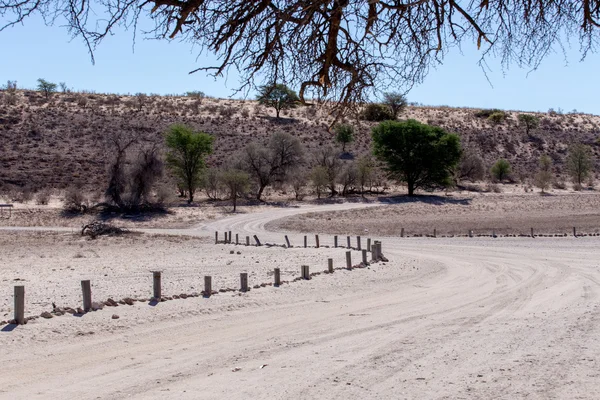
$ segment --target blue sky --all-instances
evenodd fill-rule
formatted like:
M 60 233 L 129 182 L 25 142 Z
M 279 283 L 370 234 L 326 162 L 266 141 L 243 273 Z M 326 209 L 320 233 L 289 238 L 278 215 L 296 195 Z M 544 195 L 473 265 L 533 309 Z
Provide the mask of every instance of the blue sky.
M 40 19 L 32 18 L 23 25 L 0 32 L 0 84 L 15 79 L 20 87 L 34 88 L 39 77 L 55 82 L 66 82 L 68 86 L 76 90 L 93 90 L 97 92 L 126 93 L 139 92 L 165 94 L 183 93 L 190 90 L 199 90 L 216 97 L 229 97 L 240 82 L 234 71 L 230 73 L 228 79 L 223 78 L 216 80 L 202 72 L 189 75 L 189 71 L 201 66 L 214 65 L 215 58 L 211 55 L 198 58 L 198 50 L 185 43 L 138 39 L 133 52 L 133 34 L 127 32 L 106 38 L 95 53 L 96 65 L 92 64 L 86 48 L 79 38 L 71 39 L 65 28 L 45 26 Z M 491 59 L 489 64 L 493 72 L 489 74 L 491 85 L 477 64 L 479 56 L 474 44 L 464 43 L 462 55 L 456 48 L 445 58 L 443 64 L 431 70 L 424 83 L 414 88 L 408 95 L 408 100 L 431 105 L 466 106 L 534 111 L 546 111 L 550 108 L 567 112 L 576 109 L 581 112 L 600 114 L 600 82 L 597 71 L 600 64 L 600 55 L 592 54 L 582 62 L 576 48 L 569 50 L 567 61 L 562 54 L 555 54 L 546 59 L 538 70 L 532 72 L 513 66 L 503 74 L 498 61 Z

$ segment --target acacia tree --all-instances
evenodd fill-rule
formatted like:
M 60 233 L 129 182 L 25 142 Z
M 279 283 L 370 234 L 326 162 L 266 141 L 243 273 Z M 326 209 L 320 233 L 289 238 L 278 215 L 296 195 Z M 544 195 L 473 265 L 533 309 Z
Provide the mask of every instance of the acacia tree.
M 432 66 L 441 63 L 449 50 L 467 42 L 475 43 L 480 50 L 482 66 L 487 57 L 498 57 L 501 66 L 507 66 L 513 63 L 535 69 L 546 56 L 557 48 L 570 48 L 566 38 L 578 43 L 583 56 L 598 49 L 600 25 L 600 0 L 555 0 L 551 1 L 507 0 L 460 1 L 456 0 L 384 1 L 350 0 L 264 0 L 258 1 L 236 0 L 223 1 L 219 0 L 106 0 L 101 2 L 80 0 L 3 0 L 0 4 L 0 16 L 5 23 L 0 29 L 23 23 L 29 17 L 42 16 L 47 23 L 57 22 L 68 27 L 69 33 L 81 38 L 93 56 L 93 50 L 106 37 L 121 32 L 123 27 L 138 29 L 147 37 L 157 39 L 180 39 L 196 46 L 200 52 L 208 51 L 216 53 L 217 65 L 205 65 L 193 71 L 201 70 L 219 76 L 232 67 L 240 71 L 241 89 L 255 87 L 255 78 L 272 82 L 284 82 L 300 88 L 299 98 L 337 99 L 339 109 L 363 102 L 381 92 L 411 87 L 423 79 Z M 143 31 L 137 27 L 149 25 L 140 19 L 149 19 L 153 29 Z
M 519 124 L 524 126 L 525 128 L 526 134 L 529 135 L 529 134 L 532 129 L 536 129 L 539 125 L 539 118 L 534 115 L 528 114 L 519 114 L 518 117 Z
M 574 144 L 569 147 L 566 163 L 567 170 L 573 181 L 579 189 L 582 185 L 582 182 L 587 178 L 592 168 L 592 152 L 590 147 L 586 145 L 578 143 L 579 144 Z
M 188 204 L 193 202 L 195 192 L 201 181 L 202 177 L 202 172 L 205 167 L 204 157 L 212 152 L 212 144 L 213 140 L 212 136 L 202 132 L 196 132 L 191 128 L 182 124 L 177 124 L 170 127 L 166 133 L 166 144 L 169 150 L 167 154 L 167 163 L 174 173 L 179 179 L 182 185 L 188 193 Z
M 46 79 L 39 78 L 38 81 L 37 79 L 38 83 L 37 89 L 44 94 L 45 98 L 48 99 L 52 93 L 56 92 L 57 86 L 57 84 L 44 80 Z
M 540 157 L 538 171 L 535 177 L 535 185 L 541 189 L 541 194 L 545 193 L 545 190 L 549 188 L 552 181 L 552 159 L 547 155 L 545 154 Z
M 283 109 L 289 109 L 297 107 L 299 103 L 298 94 L 283 84 L 273 84 L 269 85 L 260 86 L 257 97 L 258 103 L 276 109 L 276 117 L 280 119 L 280 111 Z
M 461 150 L 459 137 L 455 134 L 446 133 L 442 128 L 426 125 L 412 119 L 404 122 L 386 121 L 381 123 L 372 129 L 373 149 L 375 156 L 383 162 L 390 177 L 407 184 L 409 196 L 413 196 L 416 189 L 440 185 L 444 186 L 450 184 L 451 173 L 460 159 Z
M 398 115 L 405 109 L 407 105 L 407 101 L 406 97 L 402 94 L 397 92 L 385 92 L 384 95 L 383 104 L 387 105 L 390 109 L 393 115 L 393 119 L 397 119 Z
M 246 191 L 249 181 L 249 177 L 247 173 L 243 171 L 236 169 L 230 169 L 222 172 L 221 176 L 221 180 L 225 186 L 229 189 L 230 195 L 232 202 L 233 208 L 233 212 L 236 212 L 237 204 L 237 198 Z
M 335 137 L 336 141 L 342 144 L 342 152 L 345 152 L 345 148 L 347 144 L 352 142 L 354 139 L 354 129 L 351 125 L 345 124 L 340 124 L 335 126 L 334 130 L 335 130 L 336 135 Z

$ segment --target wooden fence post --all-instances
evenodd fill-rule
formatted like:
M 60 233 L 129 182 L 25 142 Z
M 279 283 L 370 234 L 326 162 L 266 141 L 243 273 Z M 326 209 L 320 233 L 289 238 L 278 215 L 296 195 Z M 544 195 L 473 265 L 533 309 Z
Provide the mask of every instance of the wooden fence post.
M 274 286 L 279 287 L 281 283 L 280 276 L 280 268 L 275 268 L 274 271 Z
M 493 229 L 492 233 L 492 237 L 495 238 L 496 238 L 496 236 L 495 229 Z
M 358 250 L 362 250 L 361 245 L 361 236 L 357 236 L 357 248 Z
M 367 256 L 367 250 L 362 250 L 362 261 L 365 266 L 368 265 Z
M 232 242 L 232 233 L 230 230 L 228 233 L 228 243 L 231 244 Z
M 405 231 L 405 229 L 403 228 L 401 228 L 401 237 L 404 237 Z
M 333 273 L 334 271 L 333 264 L 333 260 L 334 259 L 330 258 L 328 260 L 328 271 L 329 273 Z
M 469 230 L 468 234 L 471 239 L 473 236 L 473 231 L 471 230 Z
M 218 231 L 216 231 L 215 234 L 215 244 L 218 244 Z
M 248 236 L 246 236 L 246 246 L 250 246 L 250 237 Z
M 239 234 L 236 233 L 236 245 L 239 245 Z
M 347 248 L 350 249 L 351 247 L 351 237 L 349 236 L 347 236 Z
M 304 248 L 307 248 L 307 237 L 305 234 L 304 239 Z
M 438 229 L 434 228 L 433 233 L 433 237 L 436 238 L 437 236 L 437 230 Z
M 204 279 L 204 297 L 208 298 L 209 297 L 212 295 L 212 277 L 210 276 L 205 276 Z
M 86 313 L 92 309 L 92 300 L 91 287 L 90 280 L 82 280 L 81 283 L 82 290 L 83 296 L 83 309 Z
M 377 246 L 377 242 L 376 242 L 372 245 L 371 252 L 372 258 L 372 262 L 376 262 L 378 261 Z
M 162 296 L 161 283 L 161 272 L 159 271 L 154 271 L 153 274 L 153 295 L 154 299 L 159 300 L 160 300 Z
M 248 274 L 246 273 L 240 273 L 240 291 L 245 292 L 248 290 Z
M 534 238 L 535 237 L 534 233 L 534 229 L 532 227 L 531 230 L 531 237 Z
M 338 246 L 338 237 L 336 234 L 334 237 L 334 247 L 337 248 Z
M 287 235 L 285 235 L 285 240 L 288 248 L 292 247 L 291 246 L 289 239 Z
M 573 227 L 573 236 L 576 237 L 577 237 L 577 234 L 576 227 Z
M 347 269 L 351 269 L 352 267 L 351 255 L 351 251 L 347 251 L 346 254 L 346 263 Z
M 320 246 L 319 239 L 319 235 L 315 235 L 316 248 L 319 248 Z
M 25 302 L 25 286 L 14 286 L 14 317 L 16 325 L 23 325 L 25 322 L 24 314 Z
M 371 251 L 371 238 L 368 238 L 367 241 L 367 246 L 366 244 L 367 250 L 367 251 Z
M 257 246 L 261 246 L 261 243 L 257 236 L 258 235 L 254 235 L 254 238 L 256 242 Z
M 382 244 L 379 240 L 376 244 L 377 248 L 377 253 L 379 261 L 380 259 L 381 261 L 383 256 L 382 251 Z
M 306 280 L 308 280 L 310 279 L 309 266 L 307 265 L 302 265 L 301 268 L 301 277 Z

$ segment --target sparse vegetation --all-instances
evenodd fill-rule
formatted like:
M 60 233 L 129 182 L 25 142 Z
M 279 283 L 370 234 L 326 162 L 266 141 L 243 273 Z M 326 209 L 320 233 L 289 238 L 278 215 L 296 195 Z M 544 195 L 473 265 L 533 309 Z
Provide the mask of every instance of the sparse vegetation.
M 366 106 L 360 115 L 361 119 L 368 121 L 375 122 L 379 122 L 389 120 L 394 120 L 395 118 L 393 113 L 389 107 L 383 104 L 371 103 Z

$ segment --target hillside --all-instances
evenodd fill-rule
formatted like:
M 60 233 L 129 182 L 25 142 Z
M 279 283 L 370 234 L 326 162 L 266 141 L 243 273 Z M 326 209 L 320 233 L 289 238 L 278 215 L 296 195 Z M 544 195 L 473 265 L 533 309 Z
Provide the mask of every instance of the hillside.
M 172 123 L 185 123 L 215 136 L 215 151 L 208 161 L 211 166 L 218 166 L 230 161 L 230 155 L 252 140 L 264 140 L 274 132 L 287 132 L 299 137 L 308 151 L 333 142 L 333 136 L 327 129 L 329 121 L 326 110 L 313 107 L 302 107 L 284 113 L 284 118 L 278 121 L 274 117 L 274 112 L 252 101 L 167 96 L 125 96 L 88 93 L 56 93 L 47 101 L 41 93 L 32 91 L 18 91 L 13 95 L 0 91 L 0 191 L 13 187 L 30 187 L 35 190 L 48 187 L 63 188 L 76 184 L 91 188 L 102 187 L 105 181 L 107 160 L 110 156 L 108 139 L 113 133 L 128 132 L 140 134 L 145 141 L 161 142 L 161 134 Z M 578 141 L 591 145 L 597 157 L 599 149 L 600 117 L 581 114 L 538 113 L 541 122 L 539 127 L 527 135 L 516 119 L 519 112 L 507 111 L 507 119 L 498 125 L 476 115 L 478 109 L 439 107 L 410 106 L 400 118 L 413 118 L 460 134 L 462 143 L 481 155 L 488 168 L 499 158 L 506 158 L 512 163 L 516 178 L 524 179 L 531 175 L 541 154 L 547 153 L 554 159 L 556 174 L 561 174 L 567 147 L 571 142 Z M 352 120 L 358 132 L 349 150 L 355 155 L 368 154 L 370 146 L 370 129 L 374 123 Z

